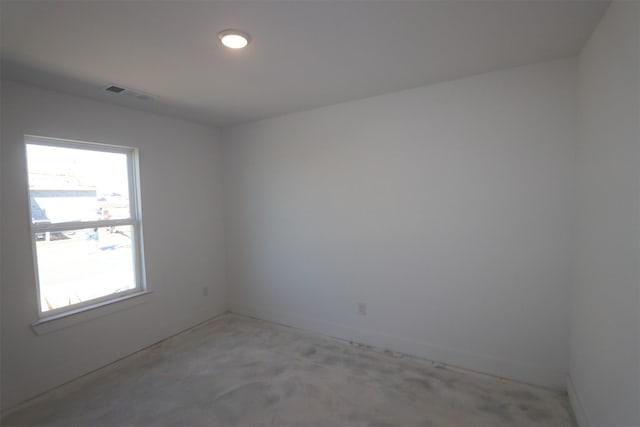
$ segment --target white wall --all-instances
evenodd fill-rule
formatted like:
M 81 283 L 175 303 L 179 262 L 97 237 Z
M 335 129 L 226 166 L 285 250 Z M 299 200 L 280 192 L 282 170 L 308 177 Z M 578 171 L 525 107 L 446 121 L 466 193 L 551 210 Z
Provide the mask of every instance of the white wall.
M 25 399 L 101 366 L 209 318 L 226 310 L 226 302 L 221 200 L 221 158 L 217 131 L 183 121 L 70 96 L 10 82 L 2 82 L 2 143 L 1 150 L 2 186 L 2 324 L 1 399 L 3 408 L 8 408 Z M 23 134 L 100 142 L 138 147 L 140 151 L 141 184 L 147 278 L 152 293 L 139 305 L 40 336 L 34 335 L 29 325 L 37 319 L 37 310 L 30 236 L 30 221 Z M 209 286 L 209 297 L 203 297 L 202 286 Z
M 546 386 L 564 388 L 568 365 L 568 321 L 577 118 L 575 60 L 563 60 L 508 70 L 299 113 L 227 129 L 223 134 L 224 169 L 229 287 L 231 310 L 349 339 Z M 367 316 L 357 315 L 357 302 L 367 303 Z
M 582 425 L 599 426 L 640 426 L 640 2 L 613 2 L 580 56 L 580 122 L 581 136 L 579 156 L 579 210 L 577 255 L 577 274 L 572 293 L 570 376 L 569 388 L 575 412 Z

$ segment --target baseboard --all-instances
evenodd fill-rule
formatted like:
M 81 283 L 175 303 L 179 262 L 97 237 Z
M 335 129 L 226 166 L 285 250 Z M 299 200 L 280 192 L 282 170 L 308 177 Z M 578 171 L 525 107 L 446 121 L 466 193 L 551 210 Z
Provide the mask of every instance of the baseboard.
M 577 390 L 570 375 L 567 378 L 567 388 L 569 399 L 570 404 L 579 427 L 592 427 L 588 420 L 588 417 L 579 397 Z
M 314 319 L 291 312 L 273 311 L 252 305 L 238 304 L 232 304 L 230 308 L 232 312 L 315 332 L 341 339 L 364 344 L 422 358 L 442 364 L 530 384 L 556 390 L 565 391 L 565 378 L 566 372 L 556 372 L 510 361 L 500 360 L 484 356 L 470 354 L 420 341 L 378 332 L 372 332 L 341 325 L 328 321 Z

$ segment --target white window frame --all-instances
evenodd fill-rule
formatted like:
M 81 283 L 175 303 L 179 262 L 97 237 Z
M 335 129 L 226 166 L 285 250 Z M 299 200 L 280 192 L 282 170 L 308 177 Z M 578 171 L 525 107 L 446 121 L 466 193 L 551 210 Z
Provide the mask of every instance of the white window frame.
M 37 308 L 40 321 L 55 319 L 73 314 L 79 313 L 148 293 L 145 274 L 143 248 L 142 216 L 140 198 L 139 152 L 137 148 L 97 143 L 36 136 L 30 135 L 25 135 L 25 156 L 27 145 L 40 145 L 44 146 L 88 150 L 101 152 L 125 154 L 127 159 L 129 210 L 129 219 L 106 219 L 90 221 L 72 221 L 46 224 L 42 223 L 32 223 L 33 214 L 29 197 L 32 249 L 36 284 Z M 97 298 L 42 312 L 36 238 L 37 234 L 92 228 L 112 227 L 113 226 L 131 226 L 133 237 L 131 242 L 134 259 L 134 266 L 135 288 Z

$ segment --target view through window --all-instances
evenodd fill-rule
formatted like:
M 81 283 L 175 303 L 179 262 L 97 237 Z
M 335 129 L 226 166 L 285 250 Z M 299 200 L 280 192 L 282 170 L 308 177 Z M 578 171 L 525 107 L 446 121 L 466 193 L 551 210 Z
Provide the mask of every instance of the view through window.
M 139 292 L 144 289 L 141 256 L 141 225 L 137 195 L 137 158 L 135 149 L 129 148 L 28 137 L 26 144 L 34 253 L 38 285 L 40 312 L 47 316 Z

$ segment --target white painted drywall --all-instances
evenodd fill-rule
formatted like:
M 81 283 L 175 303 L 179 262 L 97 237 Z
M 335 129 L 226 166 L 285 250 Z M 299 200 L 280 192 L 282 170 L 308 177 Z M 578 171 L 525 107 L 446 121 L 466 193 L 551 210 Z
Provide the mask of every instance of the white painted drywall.
M 568 317 L 577 117 L 575 60 L 562 60 L 502 71 L 285 116 L 223 130 L 223 144 L 229 291 L 232 311 L 247 314 L 469 368 L 552 387 L 564 388 L 568 356 Z M 365 317 L 357 313 L 358 301 L 368 304 Z
M 572 291 L 570 374 L 569 387 L 575 411 L 583 426 L 640 426 L 640 2 L 613 2 L 581 54 L 579 62 L 579 97 L 580 121 L 577 265 L 577 273 Z
M 3 408 L 9 408 L 27 398 L 72 379 L 227 310 L 226 302 L 221 200 L 221 158 L 217 131 L 183 121 L 79 98 L 3 80 L 1 87 L 2 101 L 1 161 L 2 173 L 2 324 L 1 399 Z M 30 221 L 23 134 L 91 141 L 138 147 L 140 151 L 141 184 L 147 278 L 152 293 L 140 305 L 37 337 L 28 326 L 37 319 L 37 310 L 29 226 Z M 209 296 L 203 297 L 203 286 L 209 286 Z

